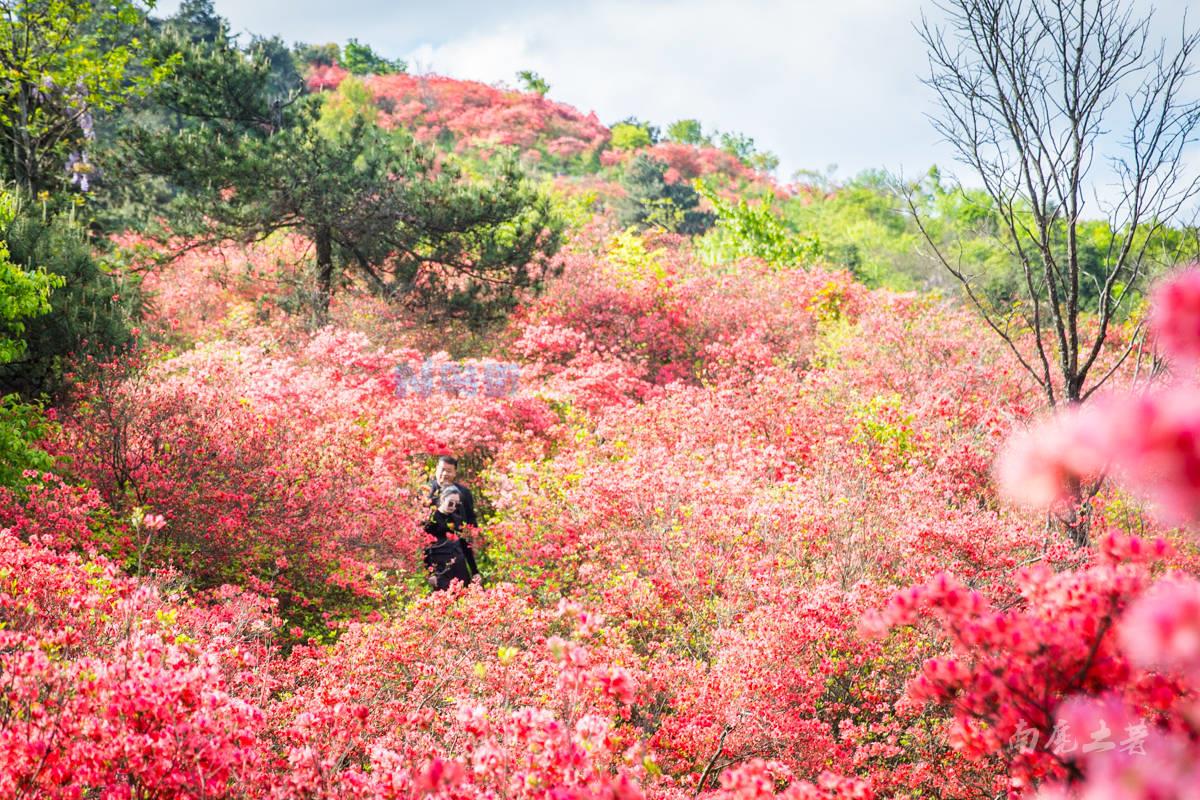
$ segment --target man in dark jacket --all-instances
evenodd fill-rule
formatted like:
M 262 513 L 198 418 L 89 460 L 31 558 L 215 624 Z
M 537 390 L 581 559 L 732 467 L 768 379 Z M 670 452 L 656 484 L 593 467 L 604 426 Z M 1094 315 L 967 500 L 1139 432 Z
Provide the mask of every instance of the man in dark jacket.
M 441 493 L 444 488 L 453 486 L 460 492 L 461 502 L 455 517 L 461 525 L 478 526 L 473 496 L 469 489 L 465 485 L 456 482 L 457 472 L 457 459 L 449 455 L 442 455 L 438 461 L 434 478 L 428 485 L 430 506 L 435 508 L 439 505 Z
M 424 549 L 424 562 L 429 574 L 430 585 L 436 591 L 446 590 L 454 580 L 461 581 L 464 586 L 469 585 L 474 577 L 479 573 L 469 541 L 461 533 L 462 525 L 457 516 L 462 502 L 462 495 L 457 487 L 450 485 L 440 490 L 438 504 L 424 525 L 424 531 L 434 538 Z

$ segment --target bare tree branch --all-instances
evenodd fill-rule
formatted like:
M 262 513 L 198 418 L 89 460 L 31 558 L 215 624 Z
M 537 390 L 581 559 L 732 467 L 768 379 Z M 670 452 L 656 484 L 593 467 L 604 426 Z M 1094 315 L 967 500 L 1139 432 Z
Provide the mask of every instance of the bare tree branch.
M 1134 349 L 1137 335 L 1099 377 L 1093 377 L 1111 326 L 1122 321 L 1132 298 L 1140 294 L 1169 226 L 1200 193 L 1200 178 L 1188 174 L 1182 154 L 1200 127 L 1200 102 L 1183 97 L 1200 36 L 1184 27 L 1174 47 L 1150 42 L 1149 16 L 1136 17 L 1127 0 L 944 0 L 935 4 L 945 21 L 936 24 L 924 14 L 916 29 L 928 50 L 929 74 L 924 81 L 939 101 L 932 125 L 954 149 L 957 159 L 975 173 L 999 221 L 1002 242 L 1020 265 L 1023 280 L 1020 290 L 1038 360 L 1024 356 L 1010 329 L 1011 314 L 985 300 L 970 274 L 944 254 L 945 244 L 932 235 L 910 193 L 905 195 L 920 231 L 942 265 L 961 283 L 969 300 L 1038 383 L 1051 405 L 1081 402 L 1118 372 Z M 1091 175 L 1101 153 L 1116 177 L 1118 200 L 1104 209 Z M 1096 225 L 1085 220 L 1089 196 L 1107 216 L 1107 241 L 1096 244 Z M 1124 131 L 1115 140 L 1108 126 L 1115 125 Z

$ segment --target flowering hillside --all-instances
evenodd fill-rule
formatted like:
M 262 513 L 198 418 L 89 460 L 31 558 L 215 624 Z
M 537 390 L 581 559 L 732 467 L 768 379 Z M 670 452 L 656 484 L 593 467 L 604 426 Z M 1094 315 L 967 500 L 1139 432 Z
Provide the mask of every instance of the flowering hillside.
M 536 94 L 502 90 L 485 84 L 432 75 L 420 76 L 399 73 L 368 77 L 366 84 L 381 112 L 380 123 L 385 126 L 401 126 L 413 130 L 419 140 L 434 141 L 448 137 L 458 150 L 496 146 L 512 146 L 526 152 L 561 160 L 594 157 L 608 139 L 608 131 L 593 114 L 584 115 L 572 107 L 550 101 Z M 348 73 L 333 65 L 313 68 L 308 85 L 314 89 L 336 89 Z
M 763 176 L 730 153 L 711 146 L 664 142 L 635 151 L 606 149 L 612 133 L 591 113 L 585 115 L 571 106 L 556 102 L 536 93 L 502 89 L 482 83 L 441 76 L 397 73 L 364 77 L 363 82 L 379 112 L 378 123 L 385 127 L 402 127 L 411 131 L 418 140 L 445 146 L 456 152 L 487 156 L 497 150 L 510 148 L 519 152 L 524 163 L 558 172 L 581 173 L 621 164 L 639 151 L 669 164 L 668 182 L 714 176 L 736 182 L 771 184 Z M 310 67 L 306 86 L 313 91 L 335 91 L 350 74 L 336 65 Z
M 1149 300 L 1097 332 L 1095 367 L 1112 380 L 1085 404 L 1048 409 L 1045 388 L 1020 362 L 1041 351 L 1013 312 L 998 337 L 965 305 L 946 295 L 871 288 L 753 199 L 775 182 L 727 150 L 675 141 L 614 148 L 609 127 L 543 95 L 400 71 L 361 78 L 372 108 L 341 127 L 329 104 L 349 74 L 334 64 L 307 72 L 314 112 L 277 140 L 379 179 L 363 187 L 275 187 L 220 191 L 234 213 L 217 232 L 156 242 L 132 231 L 113 235 L 102 274 L 126 269 L 119 291 L 145 293 L 130 347 L 62 355 L 65 389 L 46 409 L 4 403 L 4 454 L 35 445 L 40 456 L 0 489 L 0 798 L 132 800 L 710 800 L 1194 798 L 1200 782 L 1200 265 L 1162 276 Z M 440 454 L 454 454 L 481 523 L 466 530 L 482 579 L 432 592 L 425 550 L 432 539 L 429 479 Z M 513 280 L 513 310 L 469 323 L 452 313 L 506 276 L 478 268 L 522 235 L 547 245 L 530 281 Z M 510 148 L 522 156 L 512 184 L 526 190 L 533 174 L 555 189 L 497 219 L 469 172 Z M 295 163 L 256 117 L 241 139 L 283 185 Z M 307 221 L 228 232 L 264 207 Z M 453 229 L 462 210 L 474 212 L 452 240 L 398 236 L 405 228 Z M 716 175 L 733 202 L 701 201 L 691 181 Z M 440 282 L 463 290 L 443 307 L 426 303 Z M 122 294 L 105 290 L 102 307 L 124 312 Z M 168 138 L 192 146 L 206 129 Z

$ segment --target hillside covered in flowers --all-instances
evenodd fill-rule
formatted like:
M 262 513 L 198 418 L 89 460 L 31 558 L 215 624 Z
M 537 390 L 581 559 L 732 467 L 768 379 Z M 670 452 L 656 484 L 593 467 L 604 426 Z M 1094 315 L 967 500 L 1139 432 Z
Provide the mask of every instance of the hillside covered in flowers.
M 1112 376 L 1092 402 L 1055 410 L 1017 356 L 1034 353 L 1030 338 L 1002 339 L 909 248 L 916 231 L 870 176 L 840 185 L 783 182 L 744 140 L 653 132 L 638 120 L 609 124 L 539 93 L 381 68 L 355 75 L 347 51 L 306 61 L 296 89 L 314 102 L 313 125 L 342 149 L 401 135 L 407 159 L 385 164 L 457 210 L 403 221 L 428 232 L 401 244 L 376 209 L 354 230 L 336 225 L 363 208 L 315 209 L 283 191 L 254 196 L 231 170 L 212 235 L 124 227 L 127 206 L 75 194 L 112 226 L 100 242 L 58 230 L 56 200 L 6 202 L 4 261 L 23 258 L 21 214 L 41 215 L 54 252 L 104 252 L 72 308 L 104 308 L 121 327 L 54 355 L 55 381 L 41 401 L 5 399 L 0 494 L 0 798 L 739 800 L 843 798 L 1184 798 L 1200 787 L 1200 399 L 1200 268 L 1165 271 L 1152 295 L 1102 334 L 1096 369 Z M 428 481 L 439 455 L 452 453 L 480 511 L 471 539 L 482 580 L 431 593 L 423 560 Z M 0 274 L 8 297 L 33 297 L 0 346 L 8 363 L 40 350 L 38 317 L 57 320 L 46 341 L 85 323 L 53 313 L 61 286 L 25 287 L 16 267 Z M 503 299 L 468 282 L 505 247 L 528 258 Z M 947 237 L 968 230 L 935 173 L 915 189 Z M 1004 292 L 1004 253 L 975 239 L 973 252 Z M 171 191 L 147 170 L 157 203 L 191 203 L 178 174 Z M 470 181 L 504 182 L 503 158 L 521 179 L 498 201 Z M 501 219 L 477 213 L 517 199 L 526 204 Z M 293 225 L 248 224 L 265 207 Z M 113 181 L 117 167 L 72 174 Z M 268 112 L 249 126 L 268 143 Z M 322 142 L 296 138 L 315 163 Z M 130 140 L 152 155 L 146 126 Z M 390 253 L 377 266 L 367 236 Z M 171 136 L 192 147 L 200 127 Z M 190 61 L 156 63 L 186 76 Z M 353 168 L 368 173 L 374 149 Z

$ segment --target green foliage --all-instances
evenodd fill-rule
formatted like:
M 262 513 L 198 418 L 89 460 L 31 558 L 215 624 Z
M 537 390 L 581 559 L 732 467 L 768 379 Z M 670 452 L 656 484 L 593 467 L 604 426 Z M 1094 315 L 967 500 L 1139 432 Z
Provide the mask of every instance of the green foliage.
M 885 286 L 896 289 L 929 288 L 942 285 L 933 281 L 942 277 L 936 265 L 921 258 L 918 249 L 918 233 L 902 210 L 902 203 L 888 185 L 883 173 L 866 173 L 839 186 L 822 177 L 809 176 L 805 192 L 794 201 L 782 205 L 783 218 L 793 230 L 816 236 L 822 242 L 824 259 L 833 265 L 844 267 L 870 286 Z
M 619 122 L 612 127 L 610 145 L 617 150 L 632 150 L 650 146 L 652 142 L 651 134 L 647 126 L 624 122 Z
M 217 40 L 224 28 L 224 20 L 217 14 L 212 0 L 183 0 L 176 12 L 167 23 L 173 32 L 189 41 L 213 43 Z
M 342 63 L 341 47 L 336 43 L 330 42 L 323 44 L 316 44 L 298 43 L 294 49 L 294 55 L 299 64 L 306 65 L 327 66 Z
M 544 96 L 548 93 L 550 86 L 546 80 L 536 72 L 529 70 L 522 70 L 517 73 L 517 77 L 525 91 L 535 93 L 540 96 Z
M 52 290 L 62 285 L 62 277 L 44 272 L 23 269 L 12 261 L 6 237 L 0 243 L 0 369 L 27 355 L 28 347 L 25 320 L 46 314 L 51 310 L 49 299 Z M 22 473 L 26 469 L 47 470 L 53 466 L 54 459 L 35 445 L 49 432 L 49 423 L 42 413 L 42 407 L 23 403 L 17 394 L 7 394 L 0 398 L 0 487 L 19 490 L 25 482 Z M 21 208 L 12 194 L 4 193 L 0 195 L 0 226 L 7 228 L 11 226 Z
M 451 316 L 481 327 L 511 309 L 518 291 L 535 285 L 539 267 L 558 246 L 561 226 L 551 211 L 549 200 L 528 183 L 512 159 L 495 159 L 486 179 L 469 180 L 451 159 L 438 163 L 433 152 L 402 129 L 384 130 L 373 124 L 374 107 L 362 83 L 353 80 L 331 95 L 298 95 L 288 83 L 275 80 L 280 70 L 258 50 L 242 51 L 225 35 L 212 47 L 181 43 L 182 59 L 176 75 L 158 87 L 152 99 L 185 120 L 181 131 L 136 125 L 126 132 L 119 161 L 133 176 L 152 175 L 164 179 L 175 196 L 169 211 L 173 232 L 216 238 L 260 238 L 280 230 L 295 230 L 313 241 L 315 254 L 314 285 L 307 299 L 318 321 L 325 318 L 331 296 L 348 271 L 380 294 L 433 313 Z
M 0 165 L 4 177 L 31 193 L 63 189 L 73 182 L 85 190 L 90 166 L 81 154 L 94 135 L 94 115 L 113 110 L 128 97 L 145 91 L 168 75 L 172 61 L 144 59 L 138 72 L 130 70 L 143 48 L 137 32 L 145 27 L 144 7 L 131 0 L 97 3 L 86 0 L 13 0 L 5 3 L 0 20 L 0 53 L 4 54 L 0 71 Z
M 105 356 L 128 346 L 133 338 L 132 329 L 144 310 L 138 282 L 123 271 L 121 265 L 98 258 L 83 226 L 76 220 L 73 209 L 55 213 L 42 203 L 12 202 L 12 212 L 0 221 L 0 237 L 13 263 L 30 273 L 34 270 L 44 274 L 43 285 L 49 285 L 48 304 L 38 305 L 45 312 L 25 322 L 20 356 L 0 365 L 0 392 L 18 392 L 27 398 L 58 393 L 69 357 Z
M 226 70 L 222 62 L 233 43 L 226 21 L 214 12 L 211 0 L 190 0 L 175 15 L 156 24 L 144 47 L 148 61 L 170 61 L 176 66 L 171 81 L 162 82 L 146 96 L 130 98 L 124 106 L 101 119 L 92 153 L 106 179 L 103 191 L 90 199 L 88 207 L 104 230 L 143 229 L 163 216 L 163 209 L 179 199 L 178 188 L 161 176 L 141 170 L 129 162 L 128 141 L 147 135 L 172 136 L 203 133 L 222 136 L 237 136 L 249 126 L 268 130 L 281 125 L 288 111 L 304 90 L 304 80 L 291 49 L 278 37 L 252 38 L 240 54 L 252 67 L 240 71 Z M 210 118 L 190 114 L 210 102 L 215 115 Z M 232 119 L 221 116 L 230 112 L 227 98 L 240 97 Z M 188 86 L 192 96 L 182 96 L 177 87 Z M 229 81 L 228 85 L 211 85 L 210 80 Z
M 794 197 L 777 205 L 781 220 L 791 231 L 819 239 L 824 262 L 845 268 L 869 286 L 883 286 L 899 290 L 924 289 L 954 289 L 941 266 L 920 247 L 920 234 L 899 196 L 891 178 L 884 173 L 868 171 L 844 183 L 837 183 L 828 176 L 816 173 L 800 173 L 801 191 Z M 999 294 L 1012 266 L 1001 246 L 988 242 L 982 230 L 989 215 L 950 202 L 951 197 L 937 193 L 929 179 L 916 187 L 918 200 L 937 220 L 938 236 L 961 242 L 963 257 L 989 276 L 989 282 Z
M 244 50 L 239 48 L 224 23 L 212 41 L 194 41 L 171 20 L 150 46 L 153 57 L 175 59 L 176 67 L 170 78 L 157 85 L 141 105 L 167 114 L 171 119 L 172 132 L 200 132 L 239 136 L 254 128 L 266 134 L 282 126 L 302 90 L 303 80 L 290 54 L 278 39 L 253 39 Z
M 993 202 L 983 191 L 948 187 L 942 181 L 940 171 L 935 167 L 929 170 L 925 179 L 916 185 L 914 195 L 920 205 L 919 211 L 943 252 L 950 252 L 977 277 L 977 285 L 985 299 L 996 305 L 1007 307 L 1018 297 L 1021 274 L 1019 262 L 1001 239 L 1001 220 Z M 905 213 L 905 223 L 915 242 L 919 240 L 909 215 Z
M 801 187 L 796 196 L 773 203 L 781 224 L 790 232 L 819 239 L 822 259 L 832 265 L 847 268 L 866 284 L 902 290 L 935 289 L 953 293 L 961 289 L 926 245 L 894 179 L 883 172 L 869 171 L 839 183 L 826 174 L 808 172 L 798 174 Z M 1002 314 L 1022 297 L 1024 277 L 995 206 L 983 191 L 948 185 L 936 167 L 906 187 L 927 229 L 941 250 L 969 275 L 982 302 Z M 1081 282 L 1081 308 L 1094 310 L 1098 301 L 1096 287 L 1113 233 L 1104 221 L 1080 221 L 1078 228 L 1081 271 L 1092 278 Z M 1155 232 L 1151 241 L 1142 240 L 1158 265 L 1151 277 L 1171 265 L 1198 255 L 1196 231 L 1163 227 Z M 1049 246 L 1058 253 L 1066 250 L 1065 225 L 1053 229 Z M 720 259 L 716 234 L 704 243 L 711 257 Z
M 17 394 L 0 397 L 0 487 L 20 491 L 27 482 L 22 473 L 26 470 L 49 471 L 54 467 L 55 459 L 36 445 L 51 433 L 54 424 L 45 418 L 41 405 L 23 403 Z
M 925 228 L 931 233 L 940 250 L 957 269 L 961 264 L 982 304 L 1001 316 L 1018 305 L 1028 303 L 1028 288 L 1016 247 L 1028 253 L 1041 253 L 1043 245 L 1060 264 L 1069 262 L 1068 220 L 1059 216 L 1046 227 L 1047 241 L 1041 241 L 1033 211 L 1026 203 L 1017 202 L 1012 211 L 1015 231 L 1010 229 L 1005 217 L 984 190 L 968 189 L 945 181 L 934 167 L 921 182 L 909 188 Z M 1105 220 L 1078 220 L 1075 224 L 1077 260 L 1080 275 L 1078 307 L 1085 312 L 1097 312 L 1111 260 L 1128 233 L 1112 229 Z M 1144 285 L 1175 264 L 1196 257 L 1196 237 L 1185 229 L 1175 230 L 1165 226 L 1147 226 L 1133 234 L 1132 251 L 1141 253 L 1144 246 L 1143 272 L 1134 291 L 1144 290 Z M 1118 319 L 1134 310 L 1132 303 L 1121 310 Z
M 750 157 L 747 163 L 754 169 L 764 173 L 772 173 L 780 166 L 780 158 L 775 154 L 768 151 L 759 151 Z
M 903 398 L 897 393 L 873 396 L 869 401 L 859 404 L 850 411 L 856 424 L 850 440 L 862 449 L 858 459 L 863 465 L 881 468 L 902 468 L 906 466 L 915 447 L 912 428 L 915 418 L 914 414 L 905 412 L 903 408 Z
M 666 130 L 666 137 L 668 141 L 699 146 L 705 146 L 713 144 L 711 137 L 704 134 L 701 123 L 695 119 L 683 119 L 671 123 Z
M 357 39 L 351 38 L 342 50 L 342 65 L 354 75 L 363 75 L 374 74 L 379 75 L 407 72 L 407 63 L 400 59 L 389 60 L 375 53 L 369 45 L 359 43 Z
M 6 236 L 0 243 L 0 367 L 26 355 L 27 343 L 24 337 L 26 330 L 26 319 L 47 313 L 50 309 L 49 299 L 51 290 L 61 284 L 61 278 L 47 274 L 42 270 L 26 269 L 13 262 Z M 16 197 L 6 192 L 0 195 L 0 227 L 7 228 L 12 225 L 20 207 Z
M 660 282 L 667 279 L 668 273 L 663 263 L 663 249 L 647 250 L 645 238 L 627 230 L 618 233 L 609 240 L 606 250 L 607 261 L 612 265 L 617 285 L 624 287 L 641 284 L 651 280 Z
M 734 156 L 749 166 L 763 172 L 771 172 L 779 166 L 779 160 L 776 155 L 767 151 L 760 151 L 756 148 L 754 139 L 743 134 L 731 132 L 721 132 L 719 136 L 720 148 Z
M 329 93 L 321 107 L 317 123 L 317 127 L 321 134 L 332 141 L 337 141 L 344 138 L 359 120 L 374 125 L 378 115 L 378 109 L 369 90 L 361 80 L 351 76 L 343 80 L 335 91 Z
M 747 161 L 756 152 L 754 139 L 741 133 L 729 132 L 721 132 L 719 136 L 720 148 L 743 161 Z
M 262 37 L 254 36 L 245 50 L 252 58 L 266 66 L 266 92 L 273 105 L 283 106 L 293 101 L 302 93 L 304 86 L 304 76 L 293 52 L 279 36 Z
M 556 186 L 553 180 L 547 179 L 542 182 L 542 190 L 551 200 L 555 216 L 560 220 L 566 230 L 579 230 L 593 220 L 602 205 L 596 191 L 576 192 L 567 192 Z
M 699 210 L 699 195 L 693 187 L 685 183 L 668 183 L 665 179 L 667 163 L 643 153 L 636 156 L 628 165 L 622 183 L 627 193 L 618 206 L 620 224 L 625 227 L 653 228 L 693 235 L 705 232 L 713 223 L 714 213 Z
M 762 202 L 753 204 L 743 197 L 733 202 L 724 199 L 713 189 L 698 181 L 696 187 L 700 193 L 713 207 L 716 213 L 716 225 L 697 245 L 699 253 L 710 263 L 725 263 L 743 258 L 756 258 L 774 266 L 787 267 L 809 264 L 822 255 L 822 247 L 819 237 L 811 234 L 799 234 L 788 227 L 774 211 L 775 196 L 768 194 Z

